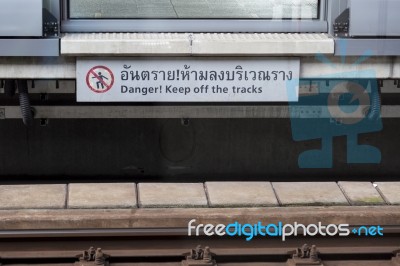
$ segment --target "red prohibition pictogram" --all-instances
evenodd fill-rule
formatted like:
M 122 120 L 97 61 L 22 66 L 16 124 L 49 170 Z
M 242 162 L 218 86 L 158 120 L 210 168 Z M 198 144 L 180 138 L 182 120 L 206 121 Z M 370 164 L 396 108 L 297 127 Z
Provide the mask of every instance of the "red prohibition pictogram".
M 108 67 L 102 66 L 95 66 L 89 70 L 86 76 L 86 82 L 88 87 L 93 91 L 97 93 L 104 93 L 110 90 L 112 87 L 114 83 L 114 76 L 112 72 Z

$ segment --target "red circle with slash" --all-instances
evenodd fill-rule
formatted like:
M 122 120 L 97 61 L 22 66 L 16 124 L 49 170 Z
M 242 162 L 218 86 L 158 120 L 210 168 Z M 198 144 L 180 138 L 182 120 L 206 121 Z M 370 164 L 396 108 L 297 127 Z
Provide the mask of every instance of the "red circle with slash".
M 97 93 L 104 93 L 110 90 L 112 87 L 114 83 L 114 75 L 112 71 L 107 67 L 103 66 L 95 66 L 89 70 L 86 76 L 86 82 L 88 87 L 93 91 Z

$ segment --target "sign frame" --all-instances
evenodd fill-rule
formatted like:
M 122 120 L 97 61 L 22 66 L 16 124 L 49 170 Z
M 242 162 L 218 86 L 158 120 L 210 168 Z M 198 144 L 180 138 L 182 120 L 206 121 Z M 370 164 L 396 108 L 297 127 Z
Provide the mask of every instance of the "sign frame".
M 218 103 L 233 102 L 237 103 L 258 102 L 297 102 L 299 95 L 298 86 L 287 86 L 288 81 L 292 82 L 299 79 L 300 73 L 300 59 L 296 57 L 150 57 L 101 57 L 89 58 L 77 58 L 77 102 L 127 102 L 140 103 L 144 102 L 187 103 L 205 103 L 209 102 Z M 106 70 L 107 75 L 102 78 L 102 72 L 97 76 L 94 70 Z M 97 89 L 93 86 L 97 83 Z

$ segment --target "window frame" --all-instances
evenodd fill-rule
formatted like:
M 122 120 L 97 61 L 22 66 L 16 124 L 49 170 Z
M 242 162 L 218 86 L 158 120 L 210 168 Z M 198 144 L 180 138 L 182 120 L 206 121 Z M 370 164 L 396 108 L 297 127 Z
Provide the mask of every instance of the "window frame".
M 209 33 L 243 32 L 266 33 L 278 32 L 289 33 L 328 33 L 327 12 L 327 0 L 319 0 L 318 18 L 309 20 L 293 19 L 294 20 L 286 19 L 279 20 L 267 19 L 134 19 L 69 19 L 68 0 L 61 0 L 62 13 L 61 30 L 64 33 L 91 33 L 114 32 L 190 32 L 194 33 L 198 32 Z

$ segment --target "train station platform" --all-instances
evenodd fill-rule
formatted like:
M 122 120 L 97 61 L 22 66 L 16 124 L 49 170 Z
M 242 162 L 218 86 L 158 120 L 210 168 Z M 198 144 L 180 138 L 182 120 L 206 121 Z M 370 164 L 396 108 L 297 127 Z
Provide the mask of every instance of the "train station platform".
M 109 183 L 21 185 L 0 185 L 0 230 L 15 230 L 86 229 L 93 228 L 97 229 L 114 228 L 124 229 L 133 228 L 185 228 L 190 220 L 195 219 L 200 223 L 210 223 L 214 224 L 238 222 L 245 223 L 257 223 L 258 221 L 309 224 L 319 222 L 323 224 L 378 225 L 396 225 L 400 220 L 400 182 L 314 182 L 310 183 L 300 182 L 208 182 L 204 183 Z

